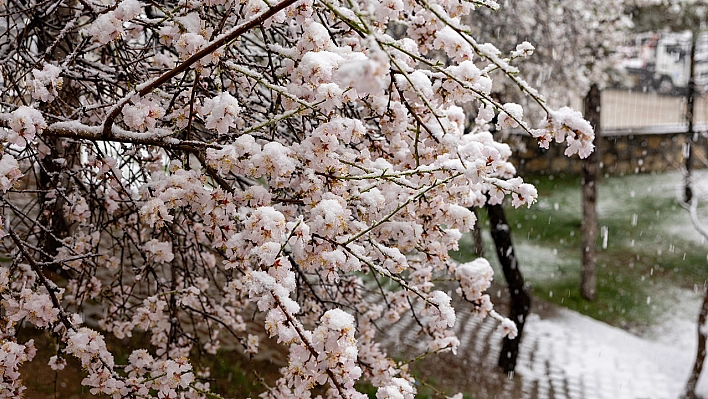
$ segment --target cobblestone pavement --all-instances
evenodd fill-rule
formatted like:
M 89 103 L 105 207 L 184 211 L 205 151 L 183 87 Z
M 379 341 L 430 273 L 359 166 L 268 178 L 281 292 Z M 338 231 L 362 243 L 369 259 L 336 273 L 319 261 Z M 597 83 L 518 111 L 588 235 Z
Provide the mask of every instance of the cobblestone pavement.
M 446 365 L 453 361 L 462 362 L 466 372 L 471 374 L 472 388 L 467 384 L 465 389 L 472 389 L 475 398 L 576 399 L 674 399 L 679 397 L 689 372 L 694 354 L 693 349 L 680 348 L 641 338 L 619 329 L 563 308 L 558 308 L 543 318 L 535 314 L 530 315 L 525 328 L 519 356 L 516 375 L 511 379 L 500 376 L 495 367 L 501 344 L 501 333 L 497 331 L 497 322 L 489 318 L 481 320 L 459 309 L 455 328 L 461 343 L 457 357 L 449 356 L 442 358 Z M 394 352 L 414 348 L 421 352 L 425 349 L 416 334 L 419 330 L 412 317 L 408 323 L 402 322 L 388 330 L 385 343 Z M 474 388 L 474 384 L 488 385 Z M 484 372 L 493 375 L 483 377 Z

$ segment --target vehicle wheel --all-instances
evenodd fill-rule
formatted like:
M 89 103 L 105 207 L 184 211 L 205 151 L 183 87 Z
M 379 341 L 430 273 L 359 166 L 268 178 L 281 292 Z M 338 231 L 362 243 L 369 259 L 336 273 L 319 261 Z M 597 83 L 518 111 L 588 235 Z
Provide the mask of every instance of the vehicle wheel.
M 663 76 L 659 82 L 656 87 L 657 92 L 660 94 L 668 95 L 673 94 L 675 88 L 672 81 L 669 77 Z

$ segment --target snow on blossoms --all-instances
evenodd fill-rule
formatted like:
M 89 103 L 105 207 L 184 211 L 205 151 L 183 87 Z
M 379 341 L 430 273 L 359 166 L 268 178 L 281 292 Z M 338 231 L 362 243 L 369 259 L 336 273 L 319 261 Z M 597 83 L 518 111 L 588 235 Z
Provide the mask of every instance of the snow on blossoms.
M 523 116 L 523 108 L 518 104 L 512 103 L 508 103 L 503 105 L 503 111 L 500 112 L 499 115 L 498 129 L 503 129 L 507 127 L 518 127 L 519 125 L 518 121 L 522 120 Z
M 138 16 L 142 9 L 143 5 L 137 0 L 122 0 L 114 10 L 102 14 L 96 19 L 93 22 L 89 28 L 85 30 L 85 33 L 101 44 L 106 44 L 118 38 L 124 33 L 125 29 L 124 23 Z
M 34 79 L 30 81 L 32 88 L 32 94 L 33 98 L 46 102 L 52 101 L 58 94 L 57 89 L 60 89 L 63 83 L 63 79 L 59 76 L 62 71 L 60 67 L 47 63 L 46 62 L 41 70 L 33 69 L 32 72 Z
M 7 138 L 8 142 L 24 148 L 30 142 L 34 140 L 35 136 L 48 126 L 41 112 L 31 107 L 21 106 L 11 113 L 9 124 L 11 131 Z
M 148 97 L 137 98 L 136 96 L 130 105 L 125 106 L 122 111 L 125 124 L 129 127 L 136 130 L 141 131 L 146 129 L 151 131 L 155 129 L 156 124 L 160 117 L 164 115 L 164 110 L 160 104 L 159 100 Z
M 227 133 L 228 129 L 236 126 L 236 118 L 240 109 L 239 105 L 236 99 L 227 92 L 225 92 L 211 99 L 206 99 L 201 111 L 204 115 L 208 115 L 205 120 L 207 128 L 214 129 L 218 131 L 221 135 Z
M 576 154 L 583 158 L 588 157 L 594 148 L 593 140 L 594 138 L 594 130 L 588 121 L 583 118 L 581 113 L 568 107 L 564 107 L 556 111 L 551 111 L 548 116 L 548 125 L 547 129 L 532 130 L 532 135 L 539 140 L 539 145 L 543 148 L 548 148 L 551 140 L 554 139 L 560 143 L 566 140 L 568 145 L 564 155 L 570 156 Z
M 3 193 L 13 187 L 14 185 L 22 176 L 17 160 L 12 155 L 8 154 L 4 154 L 0 160 L 0 187 Z
M 476 305 L 475 309 L 476 313 L 484 317 L 492 310 L 492 305 L 489 296 L 483 293 L 490 287 L 493 277 L 493 271 L 487 260 L 483 258 L 479 258 L 474 261 L 456 265 L 455 270 L 455 277 L 461 286 L 457 288 L 457 293 Z
M 370 382 L 379 398 L 414 398 L 417 385 L 408 368 L 387 354 L 383 332 L 413 320 L 422 353 L 399 353 L 405 359 L 457 349 L 457 308 L 500 319 L 501 329 L 512 337 L 515 326 L 495 313 L 487 291 L 493 272 L 484 259 L 456 265 L 449 255 L 478 224 L 473 208 L 510 201 L 513 206 L 532 205 L 539 194 L 515 174 L 511 146 L 498 141 L 489 129 L 516 128 L 536 137 L 542 146 L 553 140 L 569 144 L 566 153 L 587 156 L 592 149 L 592 128 L 572 109 L 550 110 L 543 125 L 535 130 L 520 104 L 498 102 L 493 95 L 503 79 L 543 105 L 543 98 L 523 80 L 523 63 L 514 64 L 534 50 L 526 43 L 507 53 L 470 35 L 466 15 L 491 2 L 372 0 L 337 2 L 247 0 L 235 5 L 224 0 L 188 1 L 151 5 L 135 0 L 85 2 L 65 13 L 57 0 L 22 5 L 6 2 L 7 16 L 18 28 L 7 31 L 18 56 L 7 58 L 0 89 L 8 97 L 0 117 L 0 236 L 15 263 L 0 269 L 1 345 L 11 342 L 15 326 L 24 321 L 56 337 L 57 347 L 48 364 L 57 371 L 77 358 L 85 375 L 78 382 L 94 393 L 113 397 L 206 398 L 220 389 L 208 372 L 214 356 L 232 349 L 253 359 L 283 353 L 280 375 L 264 381 L 263 398 L 365 398 L 356 388 Z M 18 365 L 32 361 L 31 344 L 6 345 L 0 392 L 20 392 Z M 111 353 L 108 334 L 132 344 L 123 357 Z

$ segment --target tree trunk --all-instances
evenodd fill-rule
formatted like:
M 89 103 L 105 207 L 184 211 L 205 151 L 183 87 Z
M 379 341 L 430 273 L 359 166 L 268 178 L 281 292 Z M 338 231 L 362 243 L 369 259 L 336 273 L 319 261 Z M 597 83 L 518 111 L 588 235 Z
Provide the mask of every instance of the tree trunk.
M 40 205 L 38 222 L 48 228 L 39 232 L 39 245 L 47 255 L 54 256 L 62 245 L 61 240 L 71 235 L 71 224 L 66 218 L 64 206 L 67 204 L 65 195 L 71 192 L 73 184 L 71 174 L 74 165 L 78 164 L 81 151 L 79 145 L 62 138 L 44 137 L 43 141 L 51 150 L 50 154 L 39 160 L 39 171 L 36 178 L 36 187 L 39 191 L 38 198 Z M 82 106 L 70 84 L 58 89 L 58 99 L 53 102 L 40 105 L 39 109 L 50 114 L 65 115 Z M 68 6 L 60 6 L 55 10 L 55 14 L 62 23 L 68 23 L 74 16 L 73 8 Z M 64 60 L 69 55 L 66 50 L 71 47 L 57 45 L 46 61 Z M 50 32 L 43 32 L 36 37 L 39 48 L 49 48 L 56 39 Z M 78 42 L 78 36 L 74 34 L 67 34 L 63 39 L 65 43 Z M 61 268 L 59 264 L 49 266 L 55 272 L 66 274 L 66 270 Z M 57 163 L 56 159 L 64 159 L 64 164 Z M 77 2 L 69 2 L 75 6 Z M 54 193 L 48 196 L 49 191 Z
M 585 116 L 595 130 L 595 151 L 582 162 L 582 204 L 583 216 L 581 228 L 582 234 L 582 261 L 581 296 L 587 300 L 594 300 L 596 296 L 596 240 L 598 229 L 596 206 L 597 198 L 597 183 L 600 171 L 599 162 L 601 158 L 600 151 L 600 118 L 601 94 L 597 85 L 593 84 L 585 98 Z
M 693 199 L 691 184 L 692 156 L 692 147 L 697 139 L 697 135 L 694 131 L 694 124 L 695 72 L 695 54 L 697 37 L 697 33 L 693 31 L 690 53 L 690 63 L 689 78 L 687 94 L 687 111 L 686 115 L 688 126 L 686 141 L 685 158 L 685 165 L 686 171 L 685 178 L 684 201 L 689 204 Z M 686 384 L 684 398 L 689 399 L 698 399 L 695 389 L 701 374 L 706 354 L 706 341 L 708 338 L 708 331 L 706 331 L 706 321 L 708 314 L 708 288 L 704 287 L 704 299 L 699 313 L 697 330 L 698 340 L 695 362 L 690 376 Z
M 512 373 L 515 368 L 521 339 L 526 318 L 531 306 L 531 298 L 518 265 L 511 239 L 510 229 L 501 205 L 493 205 L 487 204 L 486 208 L 490 220 L 491 234 L 495 244 L 498 258 L 505 276 L 511 297 L 509 318 L 517 324 L 518 334 L 515 339 L 504 338 L 498 364 L 506 373 Z
M 704 288 L 704 297 L 698 319 L 698 326 L 697 330 L 698 338 L 698 344 L 695 362 L 690 376 L 687 382 L 685 390 L 684 398 L 689 399 L 696 399 L 698 398 L 695 392 L 696 386 L 701 374 L 706 354 L 706 341 L 708 338 L 708 333 L 706 324 L 706 320 L 708 316 L 708 289 Z
M 474 247 L 474 253 L 479 257 L 484 257 L 484 245 L 482 237 L 482 231 L 479 227 L 479 222 L 475 227 L 472 232 L 473 233 Z M 478 215 L 477 208 L 475 207 L 470 210 L 474 213 L 477 220 L 479 220 Z
M 695 81 L 694 77 L 695 71 L 695 56 L 697 33 L 693 32 L 690 54 L 690 59 L 689 80 L 687 90 L 687 108 L 686 117 L 688 125 L 686 140 L 685 157 L 685 174 L 684 201 L 689 204 L 692 199 L 691 179 L 692 163 L 692 148 L 697 140 L 697 133 L 694 132 L 694 109 L 695 87 Z
M 56 193 L 48 199 L 46 193 L 54 190 L 69 193 L 72 185 L 70 179 L 63 169 L 65 167 L 53 161 L 57 159 L 64 159 L 67 165 L 73 165 L 77 163 L 76 155 L 81 152 L 76 144 L 71 144 L 64 148 L 63 139 L 49 138 L 44 141 L 51 146 L 51 154 L 39 161 L 40 165 L 36 188 L 40 190 L 38 197 L 40 204 L 40 214 L 37 220 L 48 229 L 40 233 L 40 246 L 47 255 L 54 256 L 62 245 L 60 240 L 70 236 L 71 224 L 66 220 L 64 206 L 66 202 L 64 196 Z M 56 265 L 55 272 L 63 272 L 60 266 Z

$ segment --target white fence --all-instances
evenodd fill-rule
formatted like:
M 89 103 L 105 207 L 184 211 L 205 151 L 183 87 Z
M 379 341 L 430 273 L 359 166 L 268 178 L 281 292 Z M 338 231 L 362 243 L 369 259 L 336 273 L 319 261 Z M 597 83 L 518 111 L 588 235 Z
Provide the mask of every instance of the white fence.
M 605 90 L 602 94 L 602 103 L 601 124 L 604 135 L 633 134 L 676 133 L 687 131 L 686 115 L 687 105 L 685 96 L 668 96 L 650 92 L 619 90 Z M 703 95 L 695 97 L 694 108 L 695 131 L 708 131 L 708 96 Z

